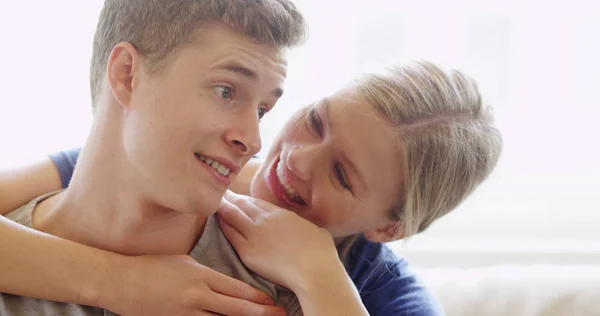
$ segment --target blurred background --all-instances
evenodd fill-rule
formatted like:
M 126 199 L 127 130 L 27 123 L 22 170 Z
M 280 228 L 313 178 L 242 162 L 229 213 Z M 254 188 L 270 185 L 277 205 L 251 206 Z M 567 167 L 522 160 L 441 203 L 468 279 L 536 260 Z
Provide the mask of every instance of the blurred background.
M 461 68 L 477 80 L 487 103 L 493 105 L 506 144 L 497 169 L 472 197 L 458 209 L 436 223 L 428 231 L 408 241 L 390 244 L 399 254 L 408 258 L 424 275 L 425 280 L 437 290 L 450 315 L 495 315 L 490 302 L 476 299 L 482 293 L 475 284 L 488 288 L 500 280 L 522 284 L 489 295 L 512 295 L 504 303 L 520 301 L 527 308 L 515 310 L 510 315 L 541 315 L 546 310 L 530 306 L 532 301 L 524 299 L 546 289 L 547 295 L 561 298 L 565 314 L 555 306 L 546 315 L 600 315 L 581 306 L 594 303 L 590 293 L 600 293 L 600 7 L 595 1 L 557 1 L 553 3 L 535 1 L 294 1 L 304 11 L 310 27 L 310 40 L 292 52 L 285 96 L 261 123 L 264 153 L 287 117 L 298 108 L 334 91 L 358 73 L 379 66 L 425 58 L 446 67 Z M 91 122 L 88 69 L 91 54 L 91 42 L 102 0 L 0 1 L 0 168 L 18 166 L 55 152 L 83 145 Z M 472 298 L 470 310 L 455 304 L 460 296 Z M 527 288 L 527 278 L 537 275 L 544 285 Z M 548 284 L 557 288 L 553 295 L 547 294 Z M 498 315 L 509 315 L 509 309 L 496 310 Z M 585 284 L 575 290 L 571 284 Z M 520 287 L 528 292 L 517 294 Z M 560 281 L 549 282 L 561 275 Z

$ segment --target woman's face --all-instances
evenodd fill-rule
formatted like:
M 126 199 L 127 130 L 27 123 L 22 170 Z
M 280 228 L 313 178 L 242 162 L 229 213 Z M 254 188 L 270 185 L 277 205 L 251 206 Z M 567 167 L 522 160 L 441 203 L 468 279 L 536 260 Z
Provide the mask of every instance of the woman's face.
M 343 237 L 358 233 L 385 229 L 396 223 L 389 218 L 389 212 L 398 199 L 402 182 L 401 157 L 398 142 L 391 123 L 386 120 L 377 111 L 352 89 L 348 88 L 328 98 L 323 99 L 298 111 L 288 121 L 275 140 L 267 158 L 256 174 L 251 184 L 251 195 L 295 212 L 306 219 L 327 230 L 335 237 Z

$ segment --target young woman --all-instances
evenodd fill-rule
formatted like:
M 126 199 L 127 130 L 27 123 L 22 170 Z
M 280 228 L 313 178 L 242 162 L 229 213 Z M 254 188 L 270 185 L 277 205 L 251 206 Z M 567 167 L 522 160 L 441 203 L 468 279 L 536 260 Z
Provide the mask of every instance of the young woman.
M 397 257 L 382 243 L 409 237 L 424 230 L 433 222 L 457 207 L 491 173 L 497 162 L 502 146 L 501 136 L 494 124 L 491 109 L 483 104 L 476 83 L 457 70 L 445 71 L 428 62 L 417 62 L 362 76 L 337 93 L 300 110 L 290 118 L 278 136 L 265 160 L 250 162 L 231 186 L 232 191 L 252 196 L 255 200 L 229 194 L 220 211 L 222 229 L 249 268 L 271 280 L 294 290 L 294 282 L 321 279 L 320 286 L 327 286 L 329 271 L 323 267 L 342 265 L 360 294 L 361 301 L 370 315 L 439 315 L 443 313 L 433 297 L 418 280 L 406 261 Z M 3 243 L 0 248 L 3 259 L 0 265 L 0 291 L 25 293 L 29 296 L 99 306 L 136 313 L 141 304 L 165 311 L 171 306 L 186 304 L 176 294 L 193 286 L 180 281 L 187 276 L 168 272 L 158 276 L 149 266 L 175 270 L 179 262 L 163 257 L 127 258 L 45 235 L 1 221 L 0 238 L 18 240 L 19 247 L 36 250 L 34 254 Z M 39 195 L 67 186 L 79 152 L 75 150 L 53 155 L 52 160 L 22 171 L 14 178 L 3 177 L 0 191 L 10 190 L 13 194 L 3 198 L 3 213 Z M 302 240 L 324 240 L 306 238 L 305 234 L 319 235 L 327 229 L 330 242 L 308 243 Z M 102 276 L 84 276 L 88 264 L 101 268 Z M 123 268 L 117 268 L 113 262 L 126 262 Z M 316 256 L 320 265 L 310 266 Z M 335 260 L 326 254 L 337 252 Z M 294 291 L 302 302 L 303 294 Z M 167 303 L 165 294 L 174 300 Z

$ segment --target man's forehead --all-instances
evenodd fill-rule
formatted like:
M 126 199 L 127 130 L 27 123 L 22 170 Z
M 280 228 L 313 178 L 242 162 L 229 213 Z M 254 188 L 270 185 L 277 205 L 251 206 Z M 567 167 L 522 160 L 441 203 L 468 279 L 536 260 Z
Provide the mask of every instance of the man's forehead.
M 226 47 L 218 48 L 214 48 L 211 55 L 212 60 L 210 63 L 212 67 L 230 70 L 240 73 L 251 79 L 262 81 L 265 80 L 274 80 L 283 82 L 287 75 L 287 60 L 281 57 L 275 52 L 268 51 L 264 48 L 256 48 L 242 44 L 232 43 Z
M 213 48 L 213 53 L 217 54 L 216 58 L 221 58 L 225 55 L 229 54 L 234 56 L 239 54 L 239 58 L 254 59 L 270 66 L 278 67 L 283 69 L 285 74 L 288 62 L 289 48 L 263 44 L 249 37 L 240 34 L 222 22 L 209 22 L 200 27 L 194 35 L 195 39 L 194 42 L 199 43 L 204 49 Z

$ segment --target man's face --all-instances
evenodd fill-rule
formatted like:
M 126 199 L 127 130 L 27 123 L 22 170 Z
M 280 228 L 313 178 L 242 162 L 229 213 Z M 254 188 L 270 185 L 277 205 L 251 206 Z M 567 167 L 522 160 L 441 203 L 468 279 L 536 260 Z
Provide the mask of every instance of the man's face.
M 223 24 L 214 23 L 202 26 L 200 38 L 193 43 L 180 46 L 163 61 L 165 66 L 156 76 L 144 71 L 131 83 L 132 91 L 131 100 L 125 114 L 124 145 L 129 162 L 140 182 L 141 194 L 151 202 L 174 210 L 211 216 L 217 209 L 222 196 L 241 168 L 261 147 L 258 123 L 261 116 L 273 107 L 282 93 L 287 63 L 281 49 L 259 44 L 239 35 Z M 142 58 L 142 69 L 147 69 Z

